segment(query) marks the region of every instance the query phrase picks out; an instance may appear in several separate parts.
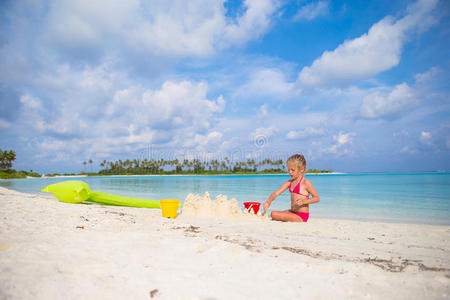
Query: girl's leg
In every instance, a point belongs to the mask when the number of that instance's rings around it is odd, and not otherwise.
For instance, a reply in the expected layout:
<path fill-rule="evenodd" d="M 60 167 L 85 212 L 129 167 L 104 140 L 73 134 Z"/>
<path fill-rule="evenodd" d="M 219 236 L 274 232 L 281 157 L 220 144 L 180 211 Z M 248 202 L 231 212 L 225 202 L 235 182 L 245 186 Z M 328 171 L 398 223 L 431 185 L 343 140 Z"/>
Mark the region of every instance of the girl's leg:
<path fill-rule="evenodd" d="M 271 214 L 271 216 L 273 220 L 289 222 L 303 222 L 302 218 L 300 218 L 297 214 L 293 213 L 288 210 L 284 210 L 286 211 L 273 211 Z"/>

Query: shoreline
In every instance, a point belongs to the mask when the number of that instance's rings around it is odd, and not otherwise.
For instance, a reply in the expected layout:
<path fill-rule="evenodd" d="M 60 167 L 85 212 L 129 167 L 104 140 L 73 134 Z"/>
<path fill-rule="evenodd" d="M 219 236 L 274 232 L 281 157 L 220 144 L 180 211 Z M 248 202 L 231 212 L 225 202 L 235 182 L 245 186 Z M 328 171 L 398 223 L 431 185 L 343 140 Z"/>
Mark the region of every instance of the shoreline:
<path fill-rule="evenodd" d="M 409 215 L 408 210 L 402 211 L 396 214 L 390 214 L 377 213 L 373 211 L 364 210 L 364 205 L 356 215 L 352 210 L 343 210 L 336 212 L 330 209 L 330 204 L 326 208 L 313 212 L 312 217 L 334 220 L 357 220 L 363 222 L 378 222 L 408 224 L 422 224 L 446 226 L 450 225 L 450 221 L 446 218 L 444 213 L 438 214 L 421 214 L 420 218 Z M 166 192 L 151 196 L 139 191 L 134 192 L 121 189 L 120 185 L 114 184 L 114 189 L 110 186 L 106 187 L 100 187 L 103 180 L 110 181 L 106 178 L 121 178 L 128 182 L 127 178 L 132 181 L 136 178 L 142 177 L 142 181 L 148 178 L 159 178 L 164 182 L 172 178 L 193 178 L 190 180 L 202 180 L 203 175 L 197 175 L 194 177 L 190 175 L 113 175 L 111 176 L 87 176 L 80 178 L 73 178 L 73 180 L 83 180 L 89 184 L 100 183 L 95 190 L 99 190 L 104 192 L 133 198 L 146 199 L 158 199 L 167 198 Z M 22 192 L 42 195 L 41 189 L 47 185 L 58 182 L 72 179 L 65 176 L 62 178 L 41 178 L 36 180 L 26 181 L 19 181 L 0 180 L 0 186 Z M 236 196 L 242 206 L 245 201 L 254 201 L 262 203 L 261 199 L 265 200 L 266 196 L 252 200 L 246 200 L 245 195 L 224 192 L 230 199 Z M 194 193 L 204 194 L 206 192 L 211 192 L 213 197 L 224 194 L 223 190 L 208 190 L 208 185 Z M 176 195 L 171 195 L 182 202 L 188 193 L 189 187 Z M 266 180 L 271 180 L 269 177 L 289 178 L 287 174 L 273 174 L 266 176 Z M 234 178 L 234 180 L 240 181 L 240 175 L 225 175 L 223 178 L 227 180 Z M 279 205 L 270 209 L 273 210 L 283 210 L 288 208 L 284 205 Z M 323 199 L 326 203 L 330 203 L 334 199 L 329 197 Z M 247 175 L 247 179 L 252 177 L 256 179 L 260 175 Z M 346 200 L 345 195 L 341 196 L 340 201 L 345 202 Z M 216 177 L 206 175 L 204 179 Z M 339 180 L 340 175 L 336 175 L 336 180 Z M 154 182 L 150 179 L 146 182 Z M 313 174 L 311 180 L 315 179 Z"/>
<path fill-rule="evenodd" d="M 147 177 L 176 176 L 219 176 L 288 176 L 288 173 L 271 173 L 265 174 L 261 173 L 235 174 L 224 173 L 222 174 L 133 174 L 111 175 L 87 175 L 83 174 L 75 175 L 67 175 L 47 176 L 43 175 L 40 177 L 33 177 L 29 176 L 25 178 L 10 178 L 13 179 L 24 179 L 47 178 L 73 178 L 96 177 L 138 177 L 143 176 Z M 339 175 L 405 175 L 415 175 L 430 174 L 443 175 L 450 174 L 450 171 L 428 171 L 406 172 L 401 171 L 397 172 L 341 172 L 319 173 L 306 173 L 305 176 L 313 175 L 314 176 Z M 9 180 L 7 179 L 0 179 L 1 180 Z"/>
<path fill-rule="evenodd" d="M 0 187 L 0 298 L 67 299 L 94 298 L 123 299 L 147 299 L 153 296 L 157 299 L 241 299 L 356 298 L 385 299 L 394 296 L 398 299 L 425 298 L 446 298 L 450 293 L 450 227 L 446 226 L 347 221 L 314 218 L 304 224 L 275 222 L 249 215 L 238 218 L 218 218 L 180 215 L 175 219 L 162 218 L 160 210 L 126 207 L 61 203 L 50 195 L 27 194 Z"/>
<path fill-rule="evenodd" d="M 40 177 L 36 177 L 28 176 L 25 178 L 18 178 L 0 179 L 0 180 L 21 179 L 34 179 L 55 178 L 75 178 L 98 177 L 151 177 L 172 176 L 176 177 L 187 176 L 288 176 L 288 173 L 264 174 L 251 174 L 253 173 L 245 174 L 229 174 L 225 173 L 223 174 L 134 174 L 112 175 L 65 175 L 47 176 L 43 175 Z M 310 175 L 338 175 L 351 174 L 349 173 L 331 172 L 333 173 L 306 173 L 305 176 Z"/>
<path fill-rule="evenodd" d="M 74 178 L 97 177 L 135 177 L 144 176 L 148 177 L 167 176 L 288 176 L 288 173 L 264 174 L 255 174 L 251 173 L 247 174 L 229 174 L 225 173 L 223 174 L 134 174 L 112 175 L 82 175 L 84 174 L 76 175 L 64 175 L 48 176 L 44 175 L 37 177 L 28 176 L 25 178 L 9 178 L 12 179 L 18 179 L 55 178 Z M 307 173 L 304 175 L 339 175 L 350 174 L 352 173 L 333 172 L 329 173 Z M 9 180 L 7 179 L 0 179 L 1 180 Z"/>
<path fill-rule="evenodd" d="M 40 177 L 26 177 L 29 178 L 79 178 L 90 177 L 87 175 L 64 175 L 48 176 L 43 175 Z"/>
<path fill-rule="evenodd" d="M 175 177 L 190 176 L 288 176 L 288 173 L 279 173 L 257 174 L 252 173 L 246 174 L 234 174 L 225 173 L 221 174 L 133 174 L 111 175 L 99 175 L 101 174 L 93 175 L 80 174 L 76 175 L 64 175 L 48 176 L 44 175 L 37 177 L 28 176 L 25 178 L 18 178 L 0 179 L 0 180 L 21 179 L 27 179 L 70 178 L 102 177 L 156 177 L 171 176 Z M 450 174 L 450 172 L 448 171 L 408 172 L 402 172 L 341 172 L 319 173 L 306 173 L 305 176 L 319 176 L 342 175 L 408 175 L 421 175 L 425 174 L 438 175 L 443 175 Z"/>
<path fill-rule="evenodd" d="M 255 174 L 251 173 L 247 174 L 232 174 L 224 173 L 222 174 L 134 174 L 112 175 L 78 175 L 56 176 L 44 176 L 39 178 L 48 178 L 81 177 L 118 177 L 127 176 L 132 177 L 147 176 L 151 177 L 164 176 L 288 176 L 288 173 L 262 174 Z M 349 173 L 334 172 L 330 173 L 307 173 L 304 175 L 341 175 Z"/>

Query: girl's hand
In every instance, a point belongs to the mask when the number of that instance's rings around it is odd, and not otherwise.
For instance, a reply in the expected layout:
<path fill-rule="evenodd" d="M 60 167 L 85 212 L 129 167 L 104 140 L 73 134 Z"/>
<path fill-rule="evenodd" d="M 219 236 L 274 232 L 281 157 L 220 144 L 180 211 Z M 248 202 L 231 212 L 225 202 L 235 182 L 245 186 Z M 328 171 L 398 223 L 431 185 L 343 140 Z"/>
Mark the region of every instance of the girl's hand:
<path fill-rule="evenodd" d="M 263 203 L 263 208 L 265 211 L 270 207 L 270 203 L 267 201 Z"/>
<path fill-rule="evenodd" d="M 302 206 L 304 204 L 302 199 L 300 198 L 298 199 L 295 200 L 295 201 L 298 206 Z"/>

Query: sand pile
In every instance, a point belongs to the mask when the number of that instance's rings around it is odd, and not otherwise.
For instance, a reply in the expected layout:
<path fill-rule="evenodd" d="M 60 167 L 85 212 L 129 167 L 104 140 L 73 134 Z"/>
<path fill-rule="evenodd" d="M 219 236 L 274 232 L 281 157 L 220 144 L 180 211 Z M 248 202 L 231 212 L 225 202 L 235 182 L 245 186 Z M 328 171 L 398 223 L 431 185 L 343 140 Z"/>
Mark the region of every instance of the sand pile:
<path fill-rule="evenodd" d="M 263 217 L 260 210 L 257 215 L 248 212 L 243 208 L 241 208 L 236 198 L 229 199 L 224 195 L 218 195 L 213 201 L 211 198 L 209 193 L 205 192 L 203 196 L 196 194 L 189 194 L 184 201 L 182 212 L 182 216 L 194 216 L 218 218 L 243 218 L 256 217 L 258 218 L 269 219 L 267 216 Z"/>

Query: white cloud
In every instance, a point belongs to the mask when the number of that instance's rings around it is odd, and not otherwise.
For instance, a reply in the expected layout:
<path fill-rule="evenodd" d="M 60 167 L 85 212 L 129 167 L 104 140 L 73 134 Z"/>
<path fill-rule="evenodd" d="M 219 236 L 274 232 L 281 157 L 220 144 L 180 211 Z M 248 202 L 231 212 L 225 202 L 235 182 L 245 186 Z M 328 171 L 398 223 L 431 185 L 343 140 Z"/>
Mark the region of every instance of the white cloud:
<path fill-rule="evenodd" d="M 329 3 L 326 1 L 319 1 L 317 2 L 313 2 L 306 5 L 302 6 L 299 10 L 295 15 L 293 19 L 296 21 L 301 20 L 305 20 L 309 21 L 315 19 L 319 17 L 328 15 L 329 13 Z"/>
<path fill-rule="evenodd" d="M 325 133 L 323 129 L 318 129 L 309 127 L 305 129 L 300 131 L 289 131 L 286 135 L 286 139 L 291 140 L 295 140 L 311 138 L 312 137 L 323 136 Z"/>
<path fill-rule="evenodd" d="M 42 106 L 42 104 L 40 100 L 34 97 L 29 94 L 25 94 L 20 98 L 20 102 L 28 109 L 30 110 L 34 110 L 39 111 L 43 109 Z"/>
<path fill-rule="evenodd" d="M 398 132 L 394 132 L 393 135 L 393 137 L 396 137 L 409 136 L 409 132 L 406 130 L 402 130 Z"/>
<path fill-rule="evenodd" d="M 87 1 L 53 1 L 49 7 L 46 26 L 46 39 L 63 47 L 66 51 L 83 49 L 89 51 L 97 51 L 101 49 L 106 52 L 113 41 L 118 39 L 123 41 L 122 46 L 134 53 L 146 54 L 151 53 L 164 56 L 180 56 L 189 55 L 200 56 L 213 54 L 216 50 L 226 48 L 232 45 L 240 45 L 263 34 L 270 26 L 272 17 L 279 6 L 278 1 L 268 0 L 246 0 L 243 5 L 245 9 L 243 14 L 233 18 L 226 17 L 226 12 L 223 0 L 210 0 L 186 1 L 182 0 L 150 2 L 135 0 L 114 2 L 103 0 L 92 2 Z"/>
<path fill-rule="evenodd" d="M 268 29 L 271 23 L 271 18 L 280 6 L 281 4 L 279 0 L 245 0 L 243 5 L 247 8 L 244 14 L 238 18 L 235 22 L 227 24 L 223 30 L 224 34 L 220 39 L 222 39 L 226 42 L 233 44 L 241 44 L 252 38 L 258 37 Z"/>
<path fill-rule="evenodd" d="M 258 114 L 258 118 L 267 118 L 269 115 L 268 108 L 268 104 L 264 104 L 260 106 Z"/>
<path fill-rule="evenodd" d="M 107 64 L 103 63 L 95 67 L 91 67 L 87 65 L 82 68 L 73 69 L 69 64 L 60 64 L 51 72 L 43 72 L 33 79 L 32 85 L 39 86 L 38 92 L 41 96 L 26 94 L 22 95 L 20 99 L 21 105 L 21 119 L 23 120 L 18 126 L 25 127 L 25 131 L 37 132 L 41 134 L 57 135 L 67 137 L 81 136 L 83 132 L 91 122 L 90 117 L 103 113 L 105 109 L 105 102 L 114 96 L 114 85 L 119 85 L 127 82 L 121 74 L 111 70 Z"/>
<path fill-rule="evenodd" d="M 118 153 L 134 151 L 151 143 L 157 145 L 170 145 L 174 147 L 188 146 L 193 147 L 201 146 L 205 148 L 219 143 L 223 134 L 213 129 L 215 116 L 224 111 L 225 101 L 221 95 L 214 100 L 209 100 L 207 96 L 207 83 L 184 81 L 179 82 L 167 81 L 158 89 L 146 89 L 139 86 L 134 86 L 113 92 L 112 102 L 102 103 L 100 108 L 91 112 L 84 105 L 77 105 L 70 100 L 60 99 L 59 103 L 49 113 L 44 109 L 43 102 L 38 98 L 28 94 L 21 97 L 22 113 L 21 118 L 27 121 L 20 125 L 32 135 L 37 131 L 39 135 L 47 138 L 40 142 L 36 142 L 36 148 L 51 156 L 52 151 L 60 151 L 64 150 L 68 153 L 73 153 L 82 149 L 81 145 L 88 145 L 89 150 L 83 152 L 102 153 Z"/>
<path fill-rule="evenodd" d="M 11 127 L 11 123 L 4 120 L 0 119 L 0 131 L 8 129 Z"/>
<path fill-rule="evenodd" d="M 423 73 L 416 74 L 414 77 L 417 84 L 425 84 L 429 83 L 435 79 L 442 71 L 442 69 L 438 67 L 432 67 L 427 71 Z"/>
<path fill-rule="evenodd" d="M 386 17 L 372 26 L 367 33 L 359 37 L 345 42 L 332 51 L 326 51 L 309 66 L 302 69 L 298 76 L 298 83 L 302 86 L 316 86 L 326 84 L 339 84 L 368 78 L 379 73 L 387 70 L 399 64 L 401 54 L 403 46 L 408 39 L 412 31 L 417 30 L 425 30 L 434 23 L 432 12 L 438 0 L 419 0 L 414 6 L 410 6 L 407 15 L 397 21 L 391 16 Z"/>
<path fill-rule="evenodd" d="M 250 138 L 253 143 L 256 147 L 261 148 L 266 146 L 269 144 L 269 140 L 278 132 L 278 128 L 274 126 L 269 126 L 271 127 L 263 127 L 257 128 L 251 133 Z"/>
<path fill-rule="evenodd" d="M 262 127 L 255 129 L 255 130 L 252 135 L 255 136 L 264 136 L 268 138 L 272 137 L 278 130 L 275 126 L 271 126 L 269 127 Z"/>
<path fill-rule="evenodd" d="M 376 90 L 364 97 L 363 102 L 360 108 L 360 116 L 363 118 L 371 119 L 389 116 L 396 114 L 416 106 L 419 104 L 413 89 L 409 87 L 405 82 L 396 86 L 387 95 L 385 92 Z"/>
<path fill-rule="evenodd" d="M 426 145 L 431 145 L 432 141 L 431 143 L 432 136 L 431 132 L 422 131 L 420 137 L 420 142 Z"/>
<path fill-rule="evenodd" d="M 25 94 L 20 97 L 20 101 L 22 105 L 21 110 L 21 117 L 22 121 L 20 125 L 21 126 L 27 127 L 25 132 L 36 131 L 39 133 L 43 133 L 44 131 L 48 130 L 50 126 L 45 122 L 43 114 L 45 113 L 42 103 L 40 99 L 29 94 Z"/>
<path fill-rule="evenodd" d="M 426 131 L 421 131 L 418 139 L 418 143 L 416 143 L 416 147 L 412 148 L 408 146 L 403 147 L 400 152 L 405 153 L 413 154 L 417 154 L 420 152 L 426 152 L 431 151 L 440 152 L 439 146 L 441 143 L 443 147 L 446 142 L 445 137 L 434 135 L 433 134 L 432 132 Z M 434 139 L 434 136 L 438 137 Z M 449 141 L 447 138 L 447 142 Z"/>
<path fill-rule="evenodd" d="M 64 162 L 78 160 L 74 154 L 79 152 L 79 145 L 73 145 L 69 150 L 67 146 L 67 141 L 60 140 L 50 137 L 48 137 L 43 139 L 39 144 L 35 144 L 33 148 L 34 152 L 33 159 L 45 160 L 46 163 L 51 163 Z"/>
<path fill-rule="evenodd" d="M 352 132 L 345 133 L 341 131 L 338 134 L 333 136 L 333 139 L 335 142 L 332 146 L 326 149 L 322 150 L 323 152 L 331 154 L 345 154 L 349 152 L 348 150 L 343 147 L 348 144 L 351 144 L 356 133 Z"/>
<path fill-rule="evenodd" d="M 67 149 L 66 141 L 62 140 L 58 140 L 53 138 L 45 138 L 40 144 L 40 148 L 46 152 L 52 152 L 52 154 L 58 151 L 65 150 Z"/>
<path fill-rule="evenodd" d="M 344 145 L 352 142 L 352 137 L 356 134 L 352 133 L 349 133 L 339 132 L 339 134 L 335 136 L 333 136 L 333 138 L 337 143 L 339 146 Z"/>
<path fill-rule="evenodd" d="M 190 140 L 186 140 L 184 144 L 184 147 L 197 147 L 197 150 L 204 150 L 209 146 L 215 145 L 216 146 L 221 142 L 223 135 L 221 132 L 216 131 L 212 131 L 212 132 L 203 135 L 201 134 L 195 134 L 194 139 Z"/>
<path fill-rule="evenodd" d="M 114 89 L 114 84 L 120 84 L 127 80 L 125 75 L 113 67 L 114 62 L 110 60 L 106 59 L 95 66 L 85 65 L 82 67 L 72 67 L 70 64 L 66 63 L 55 65 L 45 71 L 42 72 L 30 83 L 36 86 L 43 87 L 46 89 L 66 92 L 66 96 L 73 92 L 75 94 L 84 93 L 85 96 L 89 95 L 94 96 L 97 98 L 102 95 L 112 96 L 108 93 Z M 79 97 L 76 99 L 79 103 L 84 100 Z"/>
<path fill-rule="evenodd" d="M 403 147 L 400 151 L 401 153 L 416 154 L 418 153 L 418 150 L 416 149 L 410 149 L 409 146 L 407 146 Z"/>
<path fill-rule="evenodd" d="M 407 11 L 408 15 L 401 20 L 400 21 L 404 27 L 408 27 L 413 26 L 415 31 L 416 30 L 421 33 L 427 30 L 438 22 L 438 18 L 431 13 L 436 7 L 439 1 L 440 0 L 418 0 L 407 7 Z"/>
<path fill-rule="evenodd" d="M 45 18 L 43 39 L 47 43 L 54 44 L 62 48 L 66 51 L 85 49 L 84 50 L 95 51 L 104 47 L 108 47 L 113 39 L 123 37 L 124 33 L 134 27 L 139 19 L 135 16 L 140 15 L 139 10 L 140 8 L 139 1 L 112 1 L 101 0 L 93 2 L 84 0 L 80 1 L 74 0 L 62 1 L 52 0 L 48 6 L 48 12 Z"/>
<path fill-rule="evenodd" d="M 213 114 L 222 112 L 225 105 L 225 101 L 221 95 L 215 100 L 207 100 L 207 84 L 203 82 L 197 83 L 193 83 L 189 81 L 184 81 L 178 82 L 166 81 L 159 90 L 147 90 L 140 87 L 132 87 L 128 89 L 115 92 L 114 101 L 109 104 L 107 112 L 123 125 L 124 124 L 132 123 L 137 134 L 143 130 L 149 128 L 156 130 L 169 131 L 174 130 L 173 135 L 173 139 L 183 143 L 185 139 L 194 138 L 196 133 L 207 131 L 212 127 L 211 122 Z"/>
<path fill-rule="evenodd" d="M 250 75 L 249 81 L 239 88 L 235 94 L 235 97 L 242 97 L 255 99 L 256 97 L 263 98 L 268 98 L 282 99 L 291 98 L 299 94 L 299 90 L 295 88 L 295 83 L 286 81 L 284 72 L 278 69 L 274 69 L 264 68 L 265 69 L 260 69 L 254 72 Z"/>

